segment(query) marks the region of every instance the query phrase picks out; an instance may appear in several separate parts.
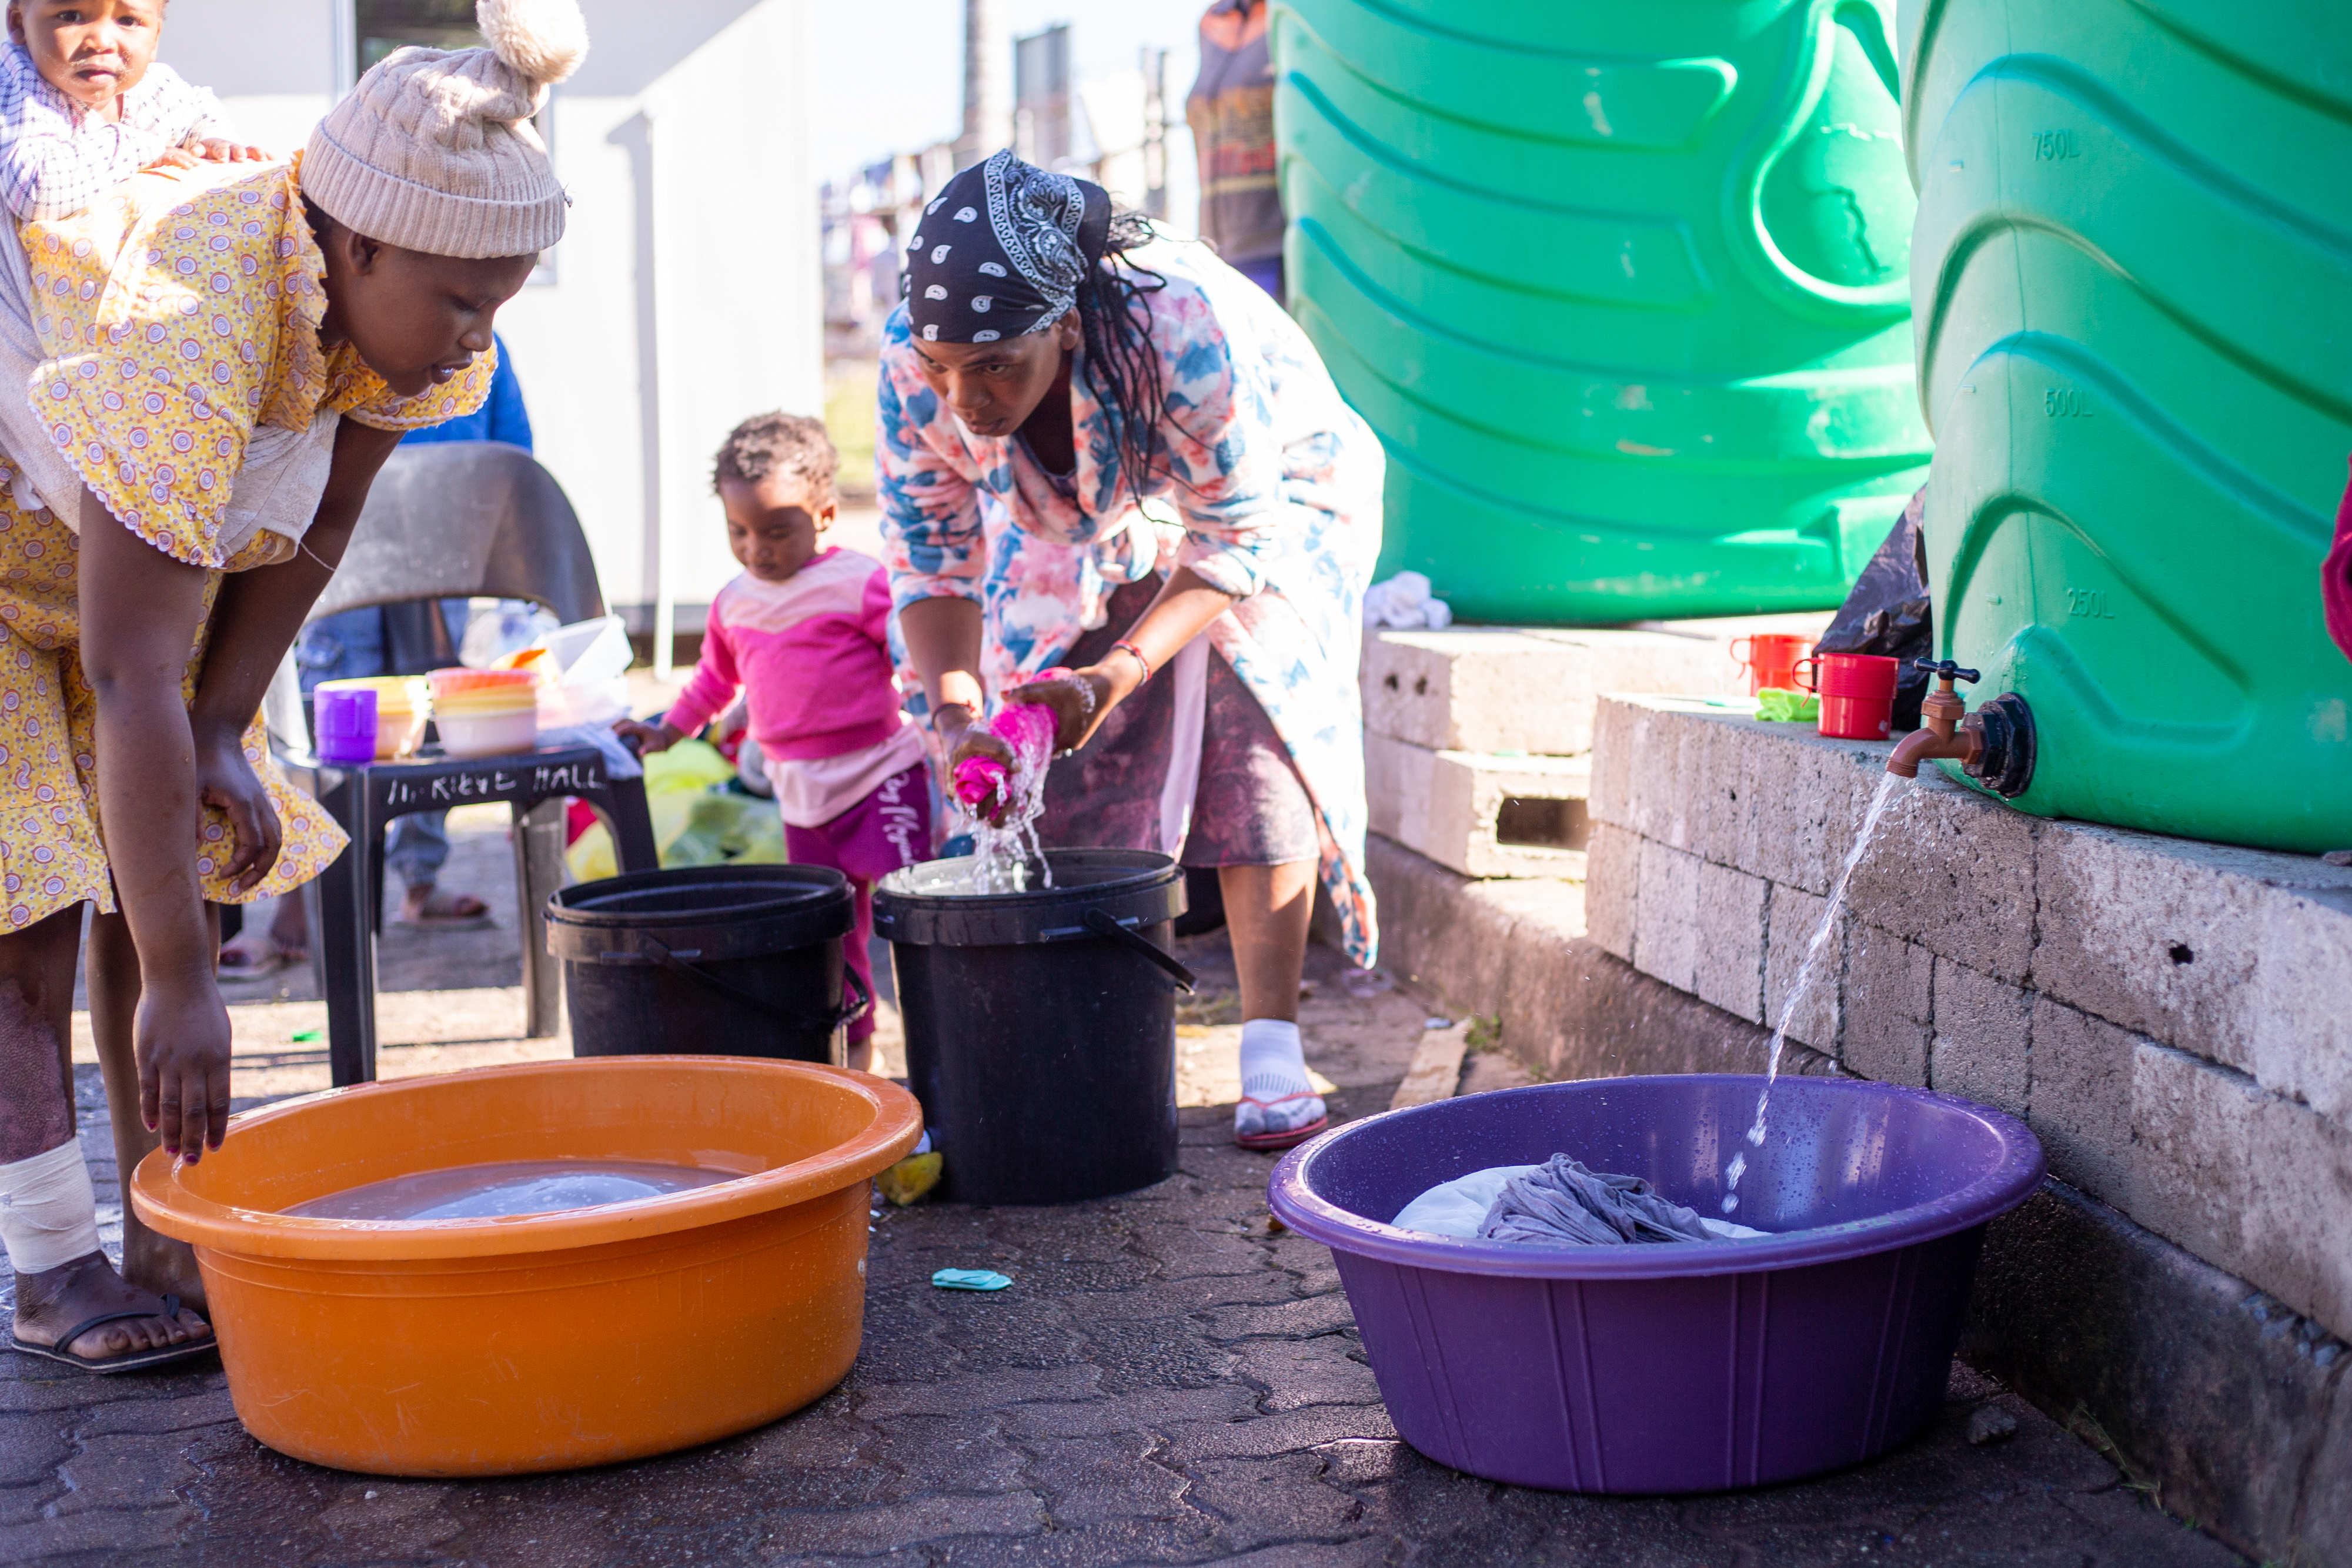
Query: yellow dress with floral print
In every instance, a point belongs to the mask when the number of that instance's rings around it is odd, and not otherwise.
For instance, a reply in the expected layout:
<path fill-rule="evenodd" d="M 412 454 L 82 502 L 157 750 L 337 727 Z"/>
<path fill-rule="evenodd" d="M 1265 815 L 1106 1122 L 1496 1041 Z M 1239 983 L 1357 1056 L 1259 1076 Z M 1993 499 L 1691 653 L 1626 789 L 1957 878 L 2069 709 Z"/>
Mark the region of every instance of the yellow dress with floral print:
<path fill-rule="evenodd" d="M 80 215 L 21 225 L 34 290 L 36 326 L 47 356 L 27 393 L 85 485 L 115 517 L 154 548 L 212 574 L 183 684 L 193 702 L 221 574 L 288 559 L 297 542 L 269 531 L 226 549 L 224 516 L 250 438 L 262 424 L 302 432 L 329 412 L 386 430 L 419 429 L 475 410 L 487 396 L 494 362 L 485 355 L 459 377 L 411 399 L 397 396 L 346 347 L 322 345 L 324 261 L 306 219 L 292 166 L 208 165 L 194 171 L 135 175 Z M 79 661 L 76 533 L 50 510 L 22 507 L 10 491 L 14 465 L 0 452 L 0 931 L 18 929 L 85 901 L 114 908 L 99 816 L 94 733 L 96 702 Z M 315 875 L 344 847 L 345 836 L 319 805 L 291 787 L 269 758 L 258 716 L 245 734 L 245 751 L 279 814 L 284 845 L 275 868 L 254 891 L 235 894 L 218 871 L 233 859 L 234 837 L 224 814 L 208 807 L 193 852 L 208 899 L 228 903 L 282 894 Z"/>

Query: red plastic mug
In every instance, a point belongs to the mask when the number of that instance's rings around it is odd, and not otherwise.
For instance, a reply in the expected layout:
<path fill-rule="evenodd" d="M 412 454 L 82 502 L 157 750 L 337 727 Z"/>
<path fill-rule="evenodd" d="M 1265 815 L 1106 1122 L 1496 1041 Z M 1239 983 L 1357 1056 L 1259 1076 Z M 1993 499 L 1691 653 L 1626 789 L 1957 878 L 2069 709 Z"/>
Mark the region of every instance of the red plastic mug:
<path fill-rule="evenodd" d="M 1794 664 L 1804 656 L 1812 640 L 1801 634 L 1767 633 L 1735 639 L 1729 646 L 1732 659 L 1749 673 L 1749 695 L 1769 687 L 1788 689 L 1793 686 L 1792 673 Z M 1741 643 L 1748 644 L 1748 653 L 1741 653 Z"/>
<path fill-rule="evenodd" d="M 1881 741 L 1890 737 L 1893 703 L 1902 663 L 1895 657 L 1844 653 L 1830 653 L 1797 660 L 1790 674 L 1803 689 L 1815 692 L 1820 697 L 1819 734 L 1828 737 Z"/>

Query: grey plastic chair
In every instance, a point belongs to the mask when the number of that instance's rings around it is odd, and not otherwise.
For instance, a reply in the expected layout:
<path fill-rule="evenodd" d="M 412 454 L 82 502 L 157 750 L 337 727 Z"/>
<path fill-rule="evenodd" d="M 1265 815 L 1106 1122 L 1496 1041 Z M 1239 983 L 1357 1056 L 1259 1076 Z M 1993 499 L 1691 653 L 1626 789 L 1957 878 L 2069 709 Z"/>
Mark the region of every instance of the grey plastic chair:
<path fill-rule="evenodd" d="M 575 513 L 557 481 L 523 449 L 500 442 L 450 442 L 397 447 L 378 476 L 341 565 L 311 612 L 312 620 L 352 609 L 423 599 L 491 597 L 531 600 L 544 605 L 565 624 L 605 614 L 593 561 Z"/>
<path fill-rule="evenodd" d="M 305 756 L 289 760 L 315 771 L 319 799 L 354 841 L 317 881 L 314 913 L 321 989 L 328 999 L 331 1075 L 337 1087 L 375 1078 L 375 944 L 383 909 L 383 831 L 394 816 L 460 803 L 507 802 L 513 813 L 528 1035 L 550 1037 L 560 1030 L 560 968 L 545 942 L 544 909 L 563 875 L 564 797 L 583 798 L 604 819 L 624 873 L 658 869 L 642 779 L 613 779 L 593 747 L 458 760 L 437 757 L 343 768 L 326 767 Z M 526 452 L 505 443 L 436 443 L 396 448 L 374 485 L 341 563 L 311 612 L 312 619 L 354 609 L 429 599 L 495 597 L 536 601 L 567 624 L 605 613 L 594 565 L 575 513 L 556 480 Z"/>

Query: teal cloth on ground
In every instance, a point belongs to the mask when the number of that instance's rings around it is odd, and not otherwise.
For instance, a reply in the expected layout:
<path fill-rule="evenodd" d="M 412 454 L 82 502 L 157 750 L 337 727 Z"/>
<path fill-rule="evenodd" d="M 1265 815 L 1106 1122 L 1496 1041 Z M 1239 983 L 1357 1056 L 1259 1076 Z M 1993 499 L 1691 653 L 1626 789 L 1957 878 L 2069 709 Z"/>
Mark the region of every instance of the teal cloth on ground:
<path fill-rule="evenodd" d="M 1757 694 L 1757 716 L 1760 720 L 1781 722 L 1817 722 L 1820 715 L 1819 697 L 1813 694 L 1778 688 L 1764 688 Z"/>
<path fill-rule="evenodd" d="M 1009 1288 L 1013 1282 L 1009 1277 L 992 1270 L 942 1269 L 934 1273 L 931 1281 L 937 1288 L 980 1291 L 995 1291 Z"/>

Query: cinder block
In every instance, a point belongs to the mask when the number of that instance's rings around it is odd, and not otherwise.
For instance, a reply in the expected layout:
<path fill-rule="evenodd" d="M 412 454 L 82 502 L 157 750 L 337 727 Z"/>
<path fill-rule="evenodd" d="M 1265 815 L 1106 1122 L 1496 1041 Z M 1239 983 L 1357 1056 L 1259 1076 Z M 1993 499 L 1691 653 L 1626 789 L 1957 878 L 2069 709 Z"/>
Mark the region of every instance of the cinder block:
<path fill-rule="evenodd" d="M 1605 823 L 1622 828 L 1632 828 L 1636 771 L 1637 731 L 1643 710 L 1624 701 L 1605 699 L 1597 705 L 1591 757 L 1592 768 L 1589 810 L 1595 823 Z"/>
<path fill-rule="evenodd" d="M 2030 1091 L 2032 992 L 1938 956 L 1935 961 L 1930 1084 L 1935 1090 L 1998 1108 L 2022 1118 L 2027 1114 Z"/>
<path fill-rule="evenodd" d="M 2027 1120 L 2042 1143 L 2053 1175 L 2101 1199 L 2128 1210 L 2135 1038 L 2126 1030 L 2039 995 L 2032 1006 L 2032 1071 Z"/>
<path fill-rule="evenodd" d="M 1537 754 L 1574 755 L 1591 748 L 1591 659 L 1585 649 L 1562 647 L 1510 629 L 1478 627 L 1432 632 L 1375 631 L 1365 637 L 1361 678 L 1367 730 L 1435 750 L 1503 751 L 1515 749 Z"/>
<path fill-rule="evenodd" d="M 1675 716 L 1650 703 L 1632 704 L 1632 721 L 1621 737 L 1631 762 L 1622 818 L 1622 823 L 1649 841 L 1667 841 L 1669 823 L 1675 810 L 1672 798 L 1679 788 L 1679 760 Z"/>
<path fill-rule="evenodd" d="M 1595 701 L 1604 694 L 1621 692 L 1723 695 L 1745 693 L 1745 680 L 1727 654 L 1730 641 L 1785 618 L 1743 617 L 1682 624 L 1674 630 L 1454 628 L 1440 632 L 1375 631 L 1366 637 L 1361 674 L 1367 729 L 1431 748 L 1575 756 L 1593 747 Z"/>
<path fill-rule="evenodd" d="M 2339 1380 L 2326 1428 L 2318 1434 L 2308 1469 L 2280 1467 L 2280 1475 L 2337 1477 L 2336 1485 L 2294 1489 L 2303 1493 L 2301 1517 L 2293 1521 L 2295 1529 L 2279 1531 L 2270 1539 L 2315 1542 L 2336 1553 L 2339 1561 L 2352 1556 L 2352 1485 L 2343 1484 L 2343 1478 L 2352 1478 L 2352 1401 L 2340 1391 L 2348 1384 Z M 2283 1377 L 2279 1381 L 2299 1393 L 2296 1384 L 2310 1378 L 2316 1357 L 2311 1345 L 2294 1343 L 2302 1364 L 2289 1369 L 2304 1375 L 2293 1381 Z M 2341 1364 L 2346 1358 L 2341 1350 L 2331 1360 Z M 2284 1354 L 2275 1348 L 2272 1353 L 2284 1360 Z"/>
<path fill-rule="evenodd" d="M 2246 1142 L 2252 1191 L 2244 1226 L 2245 1274 L 2304 1312 L 2342 1333 L 2352 1330 L 2352 1134 L 2332 1120 L 2279 1095 L 2264 1092 L 2252 1102 Z"/>
<path fill-rule="evenodd" d="M 2318 1322 L 2302 1321 L 2247 1283 L 2074 1190 L 2054 1181 L 1988 1230 L 1959 1354 L 1971 1365 L 1996 1375 L 2059 1419 L 2086 1406 L 2138 1474 L 2161 1481 L 2164 1505 L 2178 1517 L 2194 1518 L 2256 1559 L 2342 1564 L 2352 1556 L 2352 1408 L 2344 1377 L 2352 1358 Z"/>
<path fill-rule="evenodd" d="M 1789 1037 L 1833 1056 L 1839 1036 L 1843 936 L 1835 924 L 1822 938 L 1801 996 L 1792 989 L 1806 968 L 1806 957 L 1828 906 L 1825 899 L 1793 886 L 1773 884 L 1768 904 L 1764 1023 L 1777 1029 L 1787 1019 Z"/>
<path fill-rule="evenodd" d="M 1587 800 L 1591 766 L 1589 758 L 1521 757 L 1499 758 L 1458 751 L 1434 751 L 1388 737 L 1368 733 L 1364 741 L 1370 829 L 1465 875 L 1476 877 L 1536 876 L 1577 877 L 1586 870 Z"/>
<path fill-rule="evenodd" d="M 2312 857 L 2272 853 L 2069 823 L 2050 823 L 2041 830 L 2035 867 L 2042 915 L 2032 965 L 2036 983 L 2047 993 L 2155 1039 L 2251 1073 L 2265 1089 L 2306 1103 L 2341 1126 L 2352 1127 L 2352 1013 L 2342 1003 L 2352 988 L 2352 868 L 2331 867 Z"/>
<path fill-rule="evenodd" d="M 2248 1078 L 2177 1051 L 2142 1040 L 2135 1043 L 2131 1092 L 2131 1176 L 2119 1206 L 2153 1230 L 2232 1271 L 2243 1273 L 2244 1231 L 2253 1191 L 2249 1135 L 2262 1092 Z"/>
<path fill-rule="evenodd" d="M 1849 1070 L 1877 1081 L 1925 1087 L 1927 1082 L 1935 959 L 1926 949 L 1857 919 L 1847 927 L 1840 1059 Z"/>
<path fill-rule="evenodd" d="M 1622 827 L 1601 821 L 1595 824 L 1588 847 L 1585 905 L 1591 937 L 1605 951 L 1631 963 L 1636 927 L 1641 838 Z"/>
<path fill-rule="evenodd" d="M 1450 1009 L 1490 1016 L 1499 1014 L 1509 993 L 1512 955 L 1532 940 L 1566 942 L 1580 936 L 1585 927 L 1583 889 L 1579 883 L 1542 879 L 1483 881 L 1470 879 L 1377 835 L 1368 841 L 1367 870 L 1381 904 L 1383 964 Z"/>
<path fill-rule="evenodd" d="M 1746 722 L 1741 727 L 1758 748 L 1753 760 L 1754 862 L 1741 867 L 1816 894 L 1826 895 L 1848 855 L 1879 775 L 1860 766 L 1846 748 L 1790 735 L 1801 727 Z"/>
<path fill-rule="evenodd" d="M 1699 826 L 1704 815 L 1701 801 L 1711 727 L 1664 716 L 1653 725 L 1649 751 L 1655 775 L 1637 782 L 1648 785 L 1638 816 L 1647 835 L 1686 853 L 1697 852 Z"/>
<path fill-rule="evenodd" d="M 2035 820 L 1924 772 L 1916 785 L 1898 786 L 1873 846 L 1855 871 L 1849 895 L 1863 917 L 1885 925 L 1944 957 L 2011 983 L 2022 983 L 2032 969 L 2035 902 Z"/>
<path fill-rule="evenodd" d="M 1761 1022 L 1769 885 L 1762 879 L 1702 860 L 1697 868 L 1696 922 L 1695 991 L 1704 1000 L 1751 1022 Z"/>
<path fill-rule="evenodd" d="M 1368 870 L 1382 904 L 1386 962 L 1453 1008 L 1500 1017 L 1504 1047 L 1532 1069 L 1554 1080 L 1630 1073 L 1762 1071 L 1766 1059 L 1766 1031 L 1633 969 L 1584 936 L 1581 891 L 1576 884 L 1540 880 L 1474 882 L 1376 835 L 1369 845 Z M 1831 1064 L 1802 1045 L 1791 1045 L 1782 1057 L 1783 1072 L 1820 1072 Z"/>
<path fill-rule="evenodd" d="M 1633 949 L 1631 960 L 1634 967 L 1680 990 L 1692 991 L 1695 988 L 1698 937 L 1697 905 L 1699 861 L 1656 841 L 1643 840 L 1641 845 Z"/>
<path fill-rule="evenodd" d="M 1727 866 L 1745 868 L 1753 859 L 1755 794 L 1748 780 L 1749 760 L 1758 749 L 1744 728 L 1717 722 L 1691 727 L 1698 737 L 1697 748 L 1686 754 L 1684 784 L 1692 795 L 1693 829 L 1691 849 L 1706 860 Z"/>

